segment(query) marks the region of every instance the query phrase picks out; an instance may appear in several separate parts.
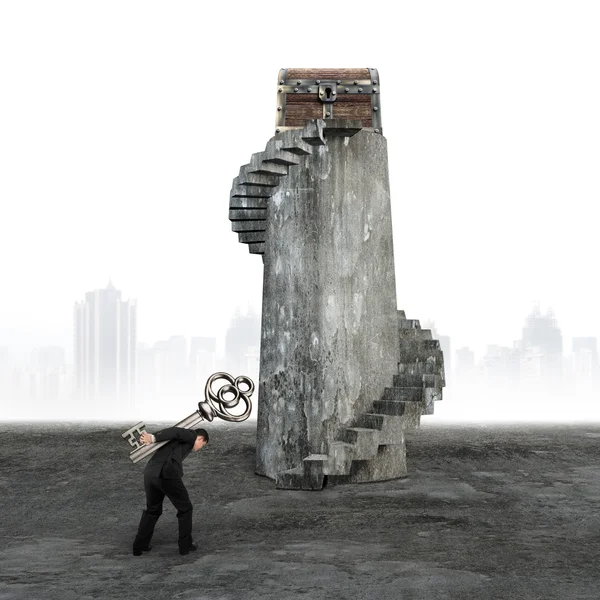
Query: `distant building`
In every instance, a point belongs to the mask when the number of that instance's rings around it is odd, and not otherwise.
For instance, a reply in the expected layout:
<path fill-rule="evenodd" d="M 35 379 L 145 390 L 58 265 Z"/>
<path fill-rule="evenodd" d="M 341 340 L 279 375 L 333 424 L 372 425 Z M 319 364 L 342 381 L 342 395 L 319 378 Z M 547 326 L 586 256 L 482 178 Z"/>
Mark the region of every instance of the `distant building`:
<path fill-rule="evenodd" d="M 12 370 L 11 359 L 8 347 L 2 346 L 4 347 L 0 347 L 0 396 L 7 398 L 12 391 L 12 381 L 11 374 Z"/>
<path fill-rule="evenodd" d="M 598 358 L 597 339 L 594 337 L 573 337 L 572 342 L 571 369 L 574 382 L 577 386 L 588 387 L 597 384 L 600 374 L 600 368 Z"/>
<path fill-rule="evenodd" d="M 51 405 L 67 398 L 68 382 L 66 362 L 66 354 L 64 348 L 56 346 L 34 348 L 30 355 L 28 374 L 28 395 L 32 402 L 44 405 L 45 410 L 51 409 Z"/>
<path fill-rule="evenodd" d="M 101 406 L 112 409 L 127 408 L 132 406 L 135 393 L 136 369 L 136 309 L 135 300 L 123 301 L 119 290 L 109 281 L 107 287 L 86 293 L 84 301 L 75 304 L 74 315 L 75 332 L 74 337 L 74 356 L 77 397 L 87 405 Z M 106 414 L 113 412 L 109 409 Z"/>
<path fill-rule="evenodd" d="M 483 371 L 488 384 L 515 387 L 519 384 L 520 362 L 520 354 L 517 348 L 504 347 L 496 345 L 489 345 L 483 360 Z"/>
<path fill-rule="evenodd" d="M 176 335 L 169 338 L 166 345 L 168 356 L 168 360 L 169 378 L 171 387 L 175 389 L 180 389 L 188 384 L 188 369 L 187 338 L 182 335 Z"/>
<path fill-rule="evenodd" d="M 35 370 L 40 371 L 47 371 L 62 368 L 66 363 L 66 353 L 64 348 L 56 346 L 48 346 L 36 348 L 31 352 L 30 359 L 30 367 Z"/>
<path fill-rule="evenodd" d="M 475 378 L 475 357 L 474 352 L 467 347 L 458 348 L 455 354 L 456 364 L 454 373 L 457 380 L 466 380 Z"/>
<path fill-rule="evenodd" d="M 157 400 L 159 404 L 163 404 L 171 399 L 189 395 L 193 391 L 193 379 L 191 375 L 188 360 L 187 339 L 184 335 L 171 336 L 168 340 L 157 341 L 151 348 L 146 344 L 138 344 L 138 389 L 141 395 L 145 398 Z"/>
<path fill-rule="evenodd" d="M 157 387 L 155 361 L 155 350 L 146 343 L 137 343 L 137 349 L 136 392 L 136 400 L 143 405 L 156 396 Z"/>
<path fill-rule="evenodd" d="M 217 341 L 215 337 L 202 337 L 197 336 L 191 337 L 190 344 L 190 364 L 192 361 L 192 356 L 199 352 L 204 352 L 212 354 L 216 354 Z"/>
<path fill-rule="evenodd" d="M 168 340 L 156 341 L 152 348 L 154 383 L 154 394 L 160 399 L 164 399 L 173 393 L 173 372 L 171 351 Z"/>
<path fill-rule="evenodd" d="M 564 375 L 562 334 L 551 310 L 542 316 L 538 305 L 528 317 L 522 331 L 522 340 L 518 343 L 521 354 L 521 378 L 524 383 L 535 384 L 552 387 L 562 384 Z"/>
<path fill-rule="evenodd" d="M 539 347 L 531 346 L 521 350 L 520 361 L 520 382 L 526 386 L 540 386 L 544 379 L 544 355 L 542 351 Z"/>
<path fill-rule="evenodd" d="M 34 380 L 33 383 L 28 368 L 21 366 L 13 367 L 10 378 L 9 387 L 11 397 L 11 401 L 16 405 L 31 405 L 32 387 L 36 386 Z"/>
<path fill-rule="evenodd" d="M 191 337 L 190 344 L 189 367 L 193 384 L 196 389 L 203 387 L 209 377 L 218 370 L 216 364 L 216 338 L 212 337 Z"/>
<path fill-rule="evenodd" d="M 247 355 L 251 352 L 251 348 L 259 346 L 260 342 L 260 317 L 251 310 L 245 316 L 238 313 L 234 316 L 226 333 L 225 342 L 225 362 L 228 370 L 234 377 L 247 374 L 244 372 L 247 368 Z"/>
<path fill-rule="evenodd" d="M 245 369 L 242 374 L 248 376 L 254 380 L 255 384 L 259 383 L 258 382 L 258 378 L 260 365 L 260 355 L 259 346 L 250 346 L 245 356 Z"/>

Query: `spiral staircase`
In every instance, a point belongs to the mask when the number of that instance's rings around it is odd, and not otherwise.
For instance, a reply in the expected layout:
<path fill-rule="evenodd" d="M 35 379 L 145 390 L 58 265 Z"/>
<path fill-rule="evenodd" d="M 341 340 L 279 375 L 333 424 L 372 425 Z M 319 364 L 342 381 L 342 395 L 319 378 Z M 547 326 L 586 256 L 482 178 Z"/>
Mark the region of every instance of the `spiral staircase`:
<path fill-rule="evenodd" d="M 404 432 L 418 429 L 422 415 L 433 414 L 434 402 L 442 399 L 442 389 L 445 384 L 443 358 L 438 340 L 433 340 L 431 330 L 421 328 L 418 320 L 406 318 L 404 311 L 399 310 L 397 324 L 400 343 L 398 370 L 390 386 L 385 388 L 380 398 L 374 401 L 370 412 L 358 415 L 350 425 L 342 428 L 334 441 L 330 442 L 326 454 L 310 454 L 304 458 L 301 465 L 277 474 L 276 487 L 282 489 L 319 490 L 328 482 L 338 483 L 387 480 L 407 474 Z M 361 121 L 311 120 L 303 129 L 283 131 L 270 140 L 263 152 L 253 154 L 249 163 L 241 167 L 239 174 L 234 180 L 230 195 L 229 217 L 241 243 L 248 244 L 250 253 L 263 255 L 265 251 L 268 201 L 285 179 L 289 168 L 302 164 L 317 146 L 325 146 L 328 137 L 351 137 L 361 130 Z"/>

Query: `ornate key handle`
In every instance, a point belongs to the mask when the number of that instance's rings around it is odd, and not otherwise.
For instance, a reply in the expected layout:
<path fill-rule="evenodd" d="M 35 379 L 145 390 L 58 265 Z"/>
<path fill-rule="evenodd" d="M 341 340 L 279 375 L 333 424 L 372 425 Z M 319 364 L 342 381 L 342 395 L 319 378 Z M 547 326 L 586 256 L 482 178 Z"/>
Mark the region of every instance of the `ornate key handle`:
<path fill-rule="evenodd" d="M 250 414 L 251 410 L 251 404 L 250 397 L 254 391 L 254 384 L 250 378 L 246 376 L 239 376 L 235 379 L 227 373 L 223 372 L 218 372 L 208 378 L 205 388 L 205 401 L 198 402 L 198 412 L 208 421 L 212 421 L 215 416 L 230 422 L 240 422 L 246 420 Z M 246 409 L 243 414 L 237 415 L 231 414 L 228 409 L 235 408 L 241 400 L 245 403 Z M 215 395 L 211 385 L 220 378 L 230 383 L 221 386 Z M 233 398 L 226 399 L 225 394 L 233 394 Z M 242 390 L 241 385 L 248 389 Z"/>
<path fill-rule="evenodd" d="M 249 417 L 252 407 L 250 397 L 254 391 L 255 387 L 251 379 L 245 375 L 234 378 L 229 374 L 224 372 L 217 372 L 210 376 L 205 387 L 205 400 L 198 403 L 198 410 L 179 422 L 174 426 L 191 429 L 204 420 L 211 421 L 216 417 L 229 422 L 240 422 L 245 420 Z M 121 435 L 133 448 L 129 456 L 132 462 L 136 463 L 154 452 L 168 442 L 166 441 L 145 445 L 139 440 L 140 436 L 145 430 L 145 423 L 139 422 Z M 245 404 L 245 409 L 243 413 L 237 415 L 228 411 L 237 407 L 241 401 Z M 213 387 L 213 382 L 224 379 L 227 383 L 221 386 L 215 394 Z"/>

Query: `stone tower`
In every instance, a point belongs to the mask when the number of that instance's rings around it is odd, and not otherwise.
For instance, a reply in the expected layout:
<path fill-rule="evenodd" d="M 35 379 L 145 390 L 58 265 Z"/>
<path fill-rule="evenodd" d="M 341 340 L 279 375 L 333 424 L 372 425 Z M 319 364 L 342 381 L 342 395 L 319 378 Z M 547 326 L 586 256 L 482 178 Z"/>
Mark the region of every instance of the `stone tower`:
<path fill-rule="evenodd" d="M 277 132 L 262 152 L 253 155 L 249 164 L 242 166 L 231 191 L 229 217 L 240 241 L 249 245 L 250 252 L 263 255 L 264 271 L 257 435 L 257 473 L 274 479 L 277 487 L 287 489 L 321 489 L 327 479 L 334 483 L 376 481 L 406 476 L 404 430 L 417 427 L 421 414 L 429 414 L 444 385 L 443 360 L 438 341 L 397 308 L 386 139 L 382 136 L 378 73 L 375 69 L 284 69 L 279 74 Z"/>

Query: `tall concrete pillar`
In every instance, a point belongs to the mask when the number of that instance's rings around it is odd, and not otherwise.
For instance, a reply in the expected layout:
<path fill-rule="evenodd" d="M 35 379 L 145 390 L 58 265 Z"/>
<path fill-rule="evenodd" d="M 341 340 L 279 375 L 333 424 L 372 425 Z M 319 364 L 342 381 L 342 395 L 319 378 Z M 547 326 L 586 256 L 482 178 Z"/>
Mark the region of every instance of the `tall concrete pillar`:
<path fill-rule="evenodd" d="M 263 152 L 256 153 L 235 178 L 230 196 L 229 215 L 233 229 L 253 254 L 263 255 L 264 269 L 260 371 L 258 403 L 256 472 L 276 480 L 276 486 L 285 489 L 319 489 L 327 482 L 366 482 L 403 477 L 406 473 L 404 430 L 417 428 L 422 414 L 430 414 L 444 384 L 443 360 L 438 341 L 416 321 L 397 310 L 387 149 L 381 128 L 378 75 L 375 69 L 282 69 L 279 77 L 277 131 Z"/>
<path fill-rule="evenodd" d="M 272 478 L 281 472 L 301 465 L 304 458 L 311 454 L 325 454 L 344 426 L 351 425 L 358 415 L 369 411 L 374 400 L 379 399 L 397 371 L 398 344 L 397 312 L 387 152 L 386 140 L 382 135 L 361 130 L 351 137 L 331 137 L 304 159 L 304 163 L 291 169 L 269 202 L 265 247 L 257 443 L 257 472 Z"/>

